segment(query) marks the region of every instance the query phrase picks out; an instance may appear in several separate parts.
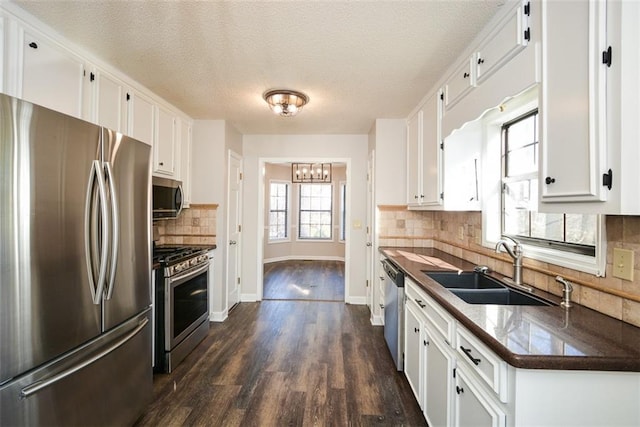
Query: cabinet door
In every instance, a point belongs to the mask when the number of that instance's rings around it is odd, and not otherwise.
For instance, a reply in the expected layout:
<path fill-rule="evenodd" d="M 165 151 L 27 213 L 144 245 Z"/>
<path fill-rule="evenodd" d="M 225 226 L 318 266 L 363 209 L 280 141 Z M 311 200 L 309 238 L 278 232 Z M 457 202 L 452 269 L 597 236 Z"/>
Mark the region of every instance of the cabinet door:
<path fill-rule="evenodd" d="M 129 91 L 126 96 L 127 102 L 128 121 L 127 134 L 132 137 L 153 146 L 154 136 L 154 105 L 152 101 L 133 91 Z"/>
<path fill-rule="evenodd" d="M 5 57 L 5 18 L 2 16 L 0 16 L 0 93 L 7 93 L 5 87 L 4 67 Z"/>
<path fill-rule="evenodd" d="M 481 211 L 480 197 L 480 159 L 483 127 L 481 121 L 477 120 L 466 124 L 463 128 L 455 131 L 444 140 L 444 198 L 445 210 L 462 211 Z"/>
<path fill-rule="evenodd" d="M 75 117 L 82 118 L 82 95 L 84 64 L 82 60 L 44 38 L 26 30 L 23 34 L 22 98 L 26 100 Z"/>
<path fill-rule="evenodd" d="M 120 132 L 124 132 L 124 121 L 125 91 L 123 86 L 119 80 L 97 70 L 93 75 L 92 83 L 95 84 L 95 120 L 97 124 Z"/>
<path fill-rule="evenodd" d="M 454 425 L 457 427 L 504 427 L 506 424 L 506 415 L 499 407 L 482 394 L 481 388 L 475 385 L 463 369 L 457 367 L 455 381 L 454 400 L 455 414 Z"/>
<path fill-rule="evenodd" d="M 476 62 L 477 82 L 480 83 L 507 62 L 526 46 L 528 41 L 525 37 L 525 31 L 528 31 L 527 22 L 527 16 L 524 11 L 524 7 L 521 5 L 511 11 L 495 33 L 492 34 L 477 53 L 476 58 Z"/>
<path fill-rule="evenodd" d="M 407 203 L 410 207 L 419 205 L 421 201 L 420 174 L 420 158 L 421 132 L 423 116 L 422 108 L 408 120 L 407 129 Z"/>
<path fill-rule="evenodd" d="M 474 84 L 472 72 L 472 58 L 471 58 L 462 62 L 445 83 L 445 109 L 449 109 L 465 96 Z"/>
<path fill-rule="evenodd" d="M 565 1 L 542 2 L 543 28 L 542 62 L 543 66 L 541 104 L 541 173 L 539 186 L 541 198 L 540 210 L 544 211 L 544 203 L 575 201 L 602 201 L 607 199 L 607 188 L 603 186 L 602 178 L 607 169 L 606 142 L 606 65 L 602 63 L 602 55 L 606 48 L 606 1 L 577 2 Z"/>
<path fill-rule="evenodd" d="M 190 192 L 191 170 L 191 154 L 192 132 L 192 127 L 190 123 L 185 120 L 178 120 L 178 132 L 179 138 L 177 142 L 180 147 L 176 154 L 176 161 L 179 157 L 179 167 L 177 177 L 183 182 L 183 199 L 185 207 L 188 207 L 190 203 Z"/>
<path fill-rule="evenodd" d="M 422 204 L 427 205 L 440 205 L 442 202 L 441 194 L 442 190 L 441 178 L 442 174 L 442 156 L 440 131 L 441 105 L 440 92 L 437 92 L 434 96 L 427 101 L 423 109 L 422 144 L 421 162 L 422 170 L 421 187 L 422 185 L 421 200 Z"/>
<path fill-rule="evenodd" d="M 175 124 L 176 120 L 174 115 L 170 111 L 158 106 L 157 113 L 157 117 L 156 138 L 154 142 L 154 172 L 173 176 L 174 172 L 175 142 Z"/>
<path fill-rule="evenodd" d="M 425 372 L 424 403 L 423 408 L 425 417 L 430 427 L 451 426 L 451 402 L 453 379 L 453 358 L 451 354 L 447 349 L 447 345 L 443 337 L 432 329 L 427 327 L 427 338 L 424 342 L 425 354 Z"/>
<path fill-rule="evenodd" d="M 415 310 L 413 303 L 408 302 L 405 306 L 405 335 L 404 340 L 405 344 L 404 353 L 404 368 L 405 374 L 417 400 L 422 408 L 421 378 L 422 370 L 422 356 L 421 329 L 422 327 L 419 315 Z"/>

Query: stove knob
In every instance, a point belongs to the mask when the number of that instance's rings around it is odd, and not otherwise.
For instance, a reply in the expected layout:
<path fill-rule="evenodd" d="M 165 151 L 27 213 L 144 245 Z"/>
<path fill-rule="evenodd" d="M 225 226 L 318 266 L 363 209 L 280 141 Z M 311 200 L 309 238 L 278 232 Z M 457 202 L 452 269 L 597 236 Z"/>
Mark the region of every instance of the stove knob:
<path fill-rule="evenodd" d="M 183 267 L 182 269 L 182 264 L 178 264 L 173 267 L 174 268 L 174 272 L 177 272 L 175 273 L 182 271 Z"/>

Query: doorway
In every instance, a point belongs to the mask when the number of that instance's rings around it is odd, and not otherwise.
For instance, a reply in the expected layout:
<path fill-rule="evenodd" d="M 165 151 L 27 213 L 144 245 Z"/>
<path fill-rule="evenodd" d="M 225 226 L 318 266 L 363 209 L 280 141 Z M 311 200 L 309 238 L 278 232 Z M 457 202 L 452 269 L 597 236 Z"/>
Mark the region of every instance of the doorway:
<path fill-rule="evenodd" d="M 331 179 L 326 182 L 294 182 L 292 160 L 263 162 L 262 206 L 265 211 L 259 215 L 263 219 L 262 254 L 262 286 L 261 299 L 346 301 L 348 296 L 345 257 L 348 240 L 348 193 L 347 166 L 345 162 L 331 161 Z"/>

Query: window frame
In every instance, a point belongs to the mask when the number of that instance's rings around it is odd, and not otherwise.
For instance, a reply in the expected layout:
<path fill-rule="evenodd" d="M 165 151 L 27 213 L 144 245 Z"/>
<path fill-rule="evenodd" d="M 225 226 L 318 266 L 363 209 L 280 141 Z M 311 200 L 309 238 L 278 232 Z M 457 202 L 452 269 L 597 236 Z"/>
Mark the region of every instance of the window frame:
<path fill-rule="evenodd" d="M 333 183 L 297 183 L 298 195 L 298 204 L 297 209 L 298 219 L 297 217 L 298 229 L 296 234 L 296 238 L 298 241 L 311 242 L 334 242 L 334 232 L 333 228 L 334 224 L 334 187 Z M 310 237 L 301 237 L 302 224 L 301 221 L 303 212 L 328 212 L 330 217 L 329 231 L 330 235 L 326 238 Z M 320 210 L 302 209 L 302 186 L 328 186 L 330 189 L 330 200 L 331 206 L 329 210 Z"/>
<path fill-rule="evenodd" d="M 339 181 L 339 187 L 340 191 L 339 196 L 340 209 L 339 214 L 339 242 L 346 242 L 346 203 L 347 189 L 347 185 L 346 181 Z"/>
<path fill-rule="evenodd" d="M 594 257 L 596 250 L 596 244 L 591 245 L 572 243 L 566 241 L 567 231 L 567 213 L 557 213 L 562 216 L 562 227 L 563 241 L 536 237 L 531 236 L 532 228 L 532 224 L 534 220 L 533 214 L 538 211 L 527 210 L 527 220 L 529 235 L 515 234 L 505 233 L 506 221 L 505 207 L 506 199 L 506 186 L 511 183 L 530 181 L 535 180 L 539 182 L 539 177 L 537 171 L 533 172 L 527 172 L 520 174 L 512 174 L 509 170 L 509 155 L 516 150 L 534 146 L 534 150 L 535 162 L 539 163 L 539 149 L 540 145 L 538 127 L 540 116 L 538 107 L 502 124 L 501 128 L 502 148 L 501 153 L 502 173 L 501 230 L 501 234 L 516 239 L 522 243 L 526 243 L 533 246 L 555 249 L 561 251 L 574 253 Z M 530 118 L 535 117 L 534 127 L 535 131 L 533 142 L 522 145 L 510 150 L 509 147 L 509 128 L 514 125 Z"/>
<path fill-rule="evenodd" d="M 268 209 L 267 230 L 267 239 L 268 243 L 282 243 L 291 242 L 291 192 L 292 186 L 290 181 L 282 180 L 269 180 L 269 194 L 268 201 L 269 205 Z M 271 196 L 272 184 L 285 184 L 287 193 L 286 196 L 285 223 L 285 230 L 286 236 L 283 238 L 271 238 L 271 227 L 270 214 L 273 212 L 281 212 L 281 210 L 271 210 Z"/>
<path fill-rule="evenodd" d="M 502 125 L 538 107 L 538 87 L 533 87 L 519 95 L 506 101 L 498 107 L 490 110 L 481 117 L 483 131 L 482 174 L 483 178 L 482 183 L 482 246 L 494 251 L 496 243 L 502 238 Z M 522 241 L 524 256 L 530 259 L 598 276 L 604 277 L 606 269 L 606 257 L 607 245 L 605 224 L 606 220 L 605 215 L 598 215 L 596 221 L 596 246 L 594 256 L 590 256 L 569 252 L 560 248 L 552 248 L 533 245 L 526 241 Z M 544 141 L 539 139 L 540 149 L 544 149 Z M 530 174 L 538 178 L 539 170 Z M 539 111 L 540 116 L 545 112 Z"/>

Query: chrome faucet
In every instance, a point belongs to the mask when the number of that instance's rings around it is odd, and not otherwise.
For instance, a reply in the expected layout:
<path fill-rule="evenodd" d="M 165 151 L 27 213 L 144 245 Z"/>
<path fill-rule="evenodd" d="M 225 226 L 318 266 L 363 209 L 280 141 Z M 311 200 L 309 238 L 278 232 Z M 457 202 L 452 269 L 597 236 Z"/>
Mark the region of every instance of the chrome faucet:
<path fill-rule="evenodd" d="M 556 276 L 555 280 L 563 286 L 563 300 L 560 305 L 563 307 L 568 308 L 572 306 L 571 302 L 570 301 L 570 297 L 573 290 L 572 284 L 560 276 Z"/>
<path fill-rule="evenodd" d="M 500 248 L 503 247 L 508 254 L 513 258 L 513 284 L 519 286 L 523 286 L 522 277 L 522 256 L 523 254 L 522 245 L 516 240 L 505 235 L 504 238 L 498 241 L 495 247 L 496 253 L 500 253 Z M 508 245 L 513 242 L 513 246 L 512 248 Z"/>

